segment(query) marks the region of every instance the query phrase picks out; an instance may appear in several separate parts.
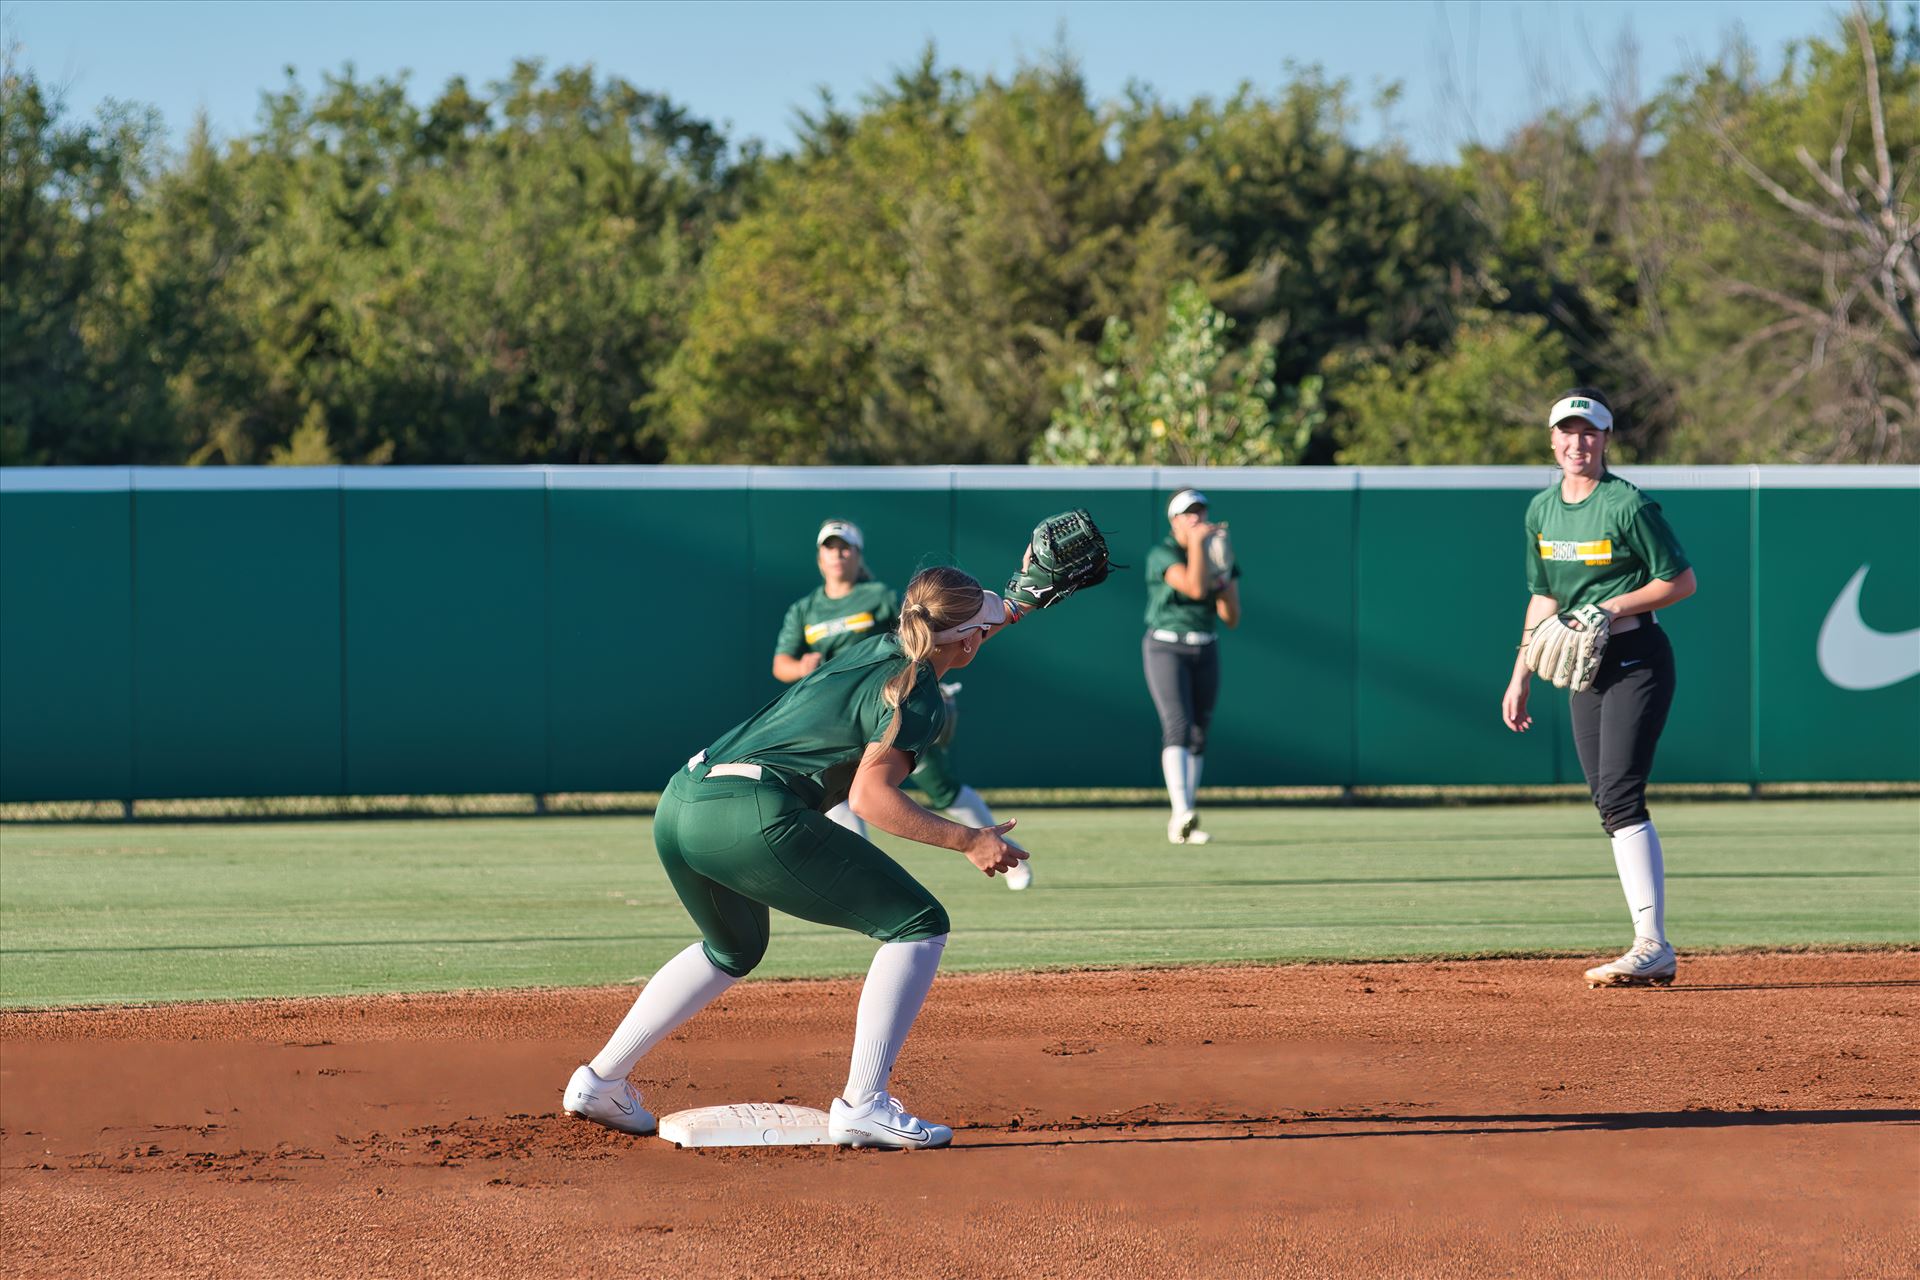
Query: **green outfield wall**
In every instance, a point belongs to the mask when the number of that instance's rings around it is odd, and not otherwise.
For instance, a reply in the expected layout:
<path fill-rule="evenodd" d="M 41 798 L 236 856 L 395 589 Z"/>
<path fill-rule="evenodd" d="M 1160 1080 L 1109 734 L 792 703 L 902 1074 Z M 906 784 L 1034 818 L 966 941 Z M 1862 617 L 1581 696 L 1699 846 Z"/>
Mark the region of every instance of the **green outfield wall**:
<path fill-rule="evenodd" d="M 860 522 L 875 575 L 899 587 L 919 566 L 955 562 L 993 585 L 1004 581 L 1036 519 L 1066 507 L 1089 507 L 1125 565 L 1107 584 L 1001 637 L 962 676 L 959 770 L 976 786 L 1157 786 L 1159 733 L 1140 670 L 1145 557 L 1172 491 L 1199 485 L 1231 527 L 1243 571 L 1243 625 L 1222 641 L 1224 678 L 1205 782 L 1220 785 L 1520 784 L 1579 781 L 1562 696 L 1536 682 L 1534 732 L 1509 734 L 1497 713 L 1525 602 L 1523 510 L 1551 469 L 521 468 L 0 469 L 0 800 L 656 790 L 688 756 L 781 690 L 769 675 L 774 637 L 786 604 L 816 584 L 811 536 L 827 515 Z M 1663 782 L 1920 781 L 1920 468 L 1623 468 L 1663 505 L 1698 571 L 1700 594 L 1663 615 L 1679 654 L 1680 692 L 1655 773 Z"/>

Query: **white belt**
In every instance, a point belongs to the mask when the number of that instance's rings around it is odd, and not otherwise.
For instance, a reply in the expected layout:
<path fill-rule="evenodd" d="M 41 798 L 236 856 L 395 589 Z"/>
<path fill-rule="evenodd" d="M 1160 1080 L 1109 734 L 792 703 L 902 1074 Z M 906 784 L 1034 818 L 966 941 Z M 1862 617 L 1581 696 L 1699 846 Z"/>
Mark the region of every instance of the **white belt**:
<path fill-rule="evenodd" d="M 1191 645 L 1202 645 L 1214 643 L 1217 637 L 1211 632 L 1180 632 L 1156 629 L 1149 632 L 1152 638 L 1161 642 Z"/>
<path fill-rule="evenodd" d="M 738 777 L 760 782 L 763 776 L 763 767 L 757 764 L 743 763 L 727 763 L 710 766 L 705 777 Z M 687 762 L 687 768 L 690 773 L 707 758 L 704 749 Z"/>

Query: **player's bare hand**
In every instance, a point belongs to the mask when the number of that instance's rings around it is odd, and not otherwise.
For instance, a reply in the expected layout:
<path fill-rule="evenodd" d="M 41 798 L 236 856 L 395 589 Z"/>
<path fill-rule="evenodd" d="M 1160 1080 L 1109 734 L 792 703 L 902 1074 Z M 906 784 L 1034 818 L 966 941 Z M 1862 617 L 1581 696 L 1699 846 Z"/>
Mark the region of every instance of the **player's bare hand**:
<path fill-rule="evenodd" d="M 801 656 L 799 660 L 803 677 L 812 673 L 820 666 L 824 659 L 824 655 L 818 651 L 811 651 Z"/>
<path fill-rule="evenodd" d="M 1529 680 L 1523 679 L 1510 684 L 1502 698 L 1502 718 L 1507 727 L 1515 732 L 1525 732 L 1533 722 L 1528 710 Z"/>
<path fill-rule="evenodd" d="M 973 864 L 989 876 L 1011 870 L 1028 857 L 1027 853 L 1004 839 L 1005 834 L 1015 826 L 1017 820 L 1010 819 L 993 827 L 974 829 L 974 833 L 962 851 Z"/>

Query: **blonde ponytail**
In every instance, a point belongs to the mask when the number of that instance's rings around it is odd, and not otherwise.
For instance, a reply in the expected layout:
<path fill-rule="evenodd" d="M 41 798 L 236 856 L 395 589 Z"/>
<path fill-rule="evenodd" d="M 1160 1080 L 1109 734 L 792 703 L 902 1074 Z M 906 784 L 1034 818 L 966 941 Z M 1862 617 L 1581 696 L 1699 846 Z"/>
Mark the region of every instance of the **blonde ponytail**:
<path fill-rule="evenodd" d="M 956 568 L 941 566 L 921 571 L 909 582 L 904 596 L 897 636 L 905 661 L 904 668 L 889 678 L 884 687 L 883 700 L 894 713 L 878 745 L 890 749 L 899 734 L 900 712 L 916 685 L 920 664 L 932 657 L 935 633 L 972 617 L 981 608 L 983 593 L 978 581 Z"/>

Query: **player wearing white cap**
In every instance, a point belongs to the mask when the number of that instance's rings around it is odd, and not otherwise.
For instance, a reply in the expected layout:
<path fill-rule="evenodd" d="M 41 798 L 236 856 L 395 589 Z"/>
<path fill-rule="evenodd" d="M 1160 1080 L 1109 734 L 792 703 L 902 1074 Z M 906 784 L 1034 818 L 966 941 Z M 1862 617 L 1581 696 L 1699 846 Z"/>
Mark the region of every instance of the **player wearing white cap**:
<path fill-rule="evenodd" d="M 1660 840 L 1646 808 L 1645 791 L 1658 741 L 1671 707 L 1676 682 L 1673 649 L 1654 611 L 1683 601 L 1696 591 L 1696 576 L 1658 504 L 1606 468 L 1606 456 L 1615 421 L 1606 397 L 1592 388 L 1578 388 L 1557 399 L 1548 416 L 1552 450 L 1562 476 L 1532 500 L 1526 514 L 1528 604 L 1525 634 L 1562 614 L 1592 605 L 1605 614 L 1605 647 L 1590 687 L 1569 696 L 1575 747 L 1603 827 L 1607 831 L 1634 930 L 1634 945 L 1621 957 L 1585 971 L 1590 986 L 1666 985 L 1674 980 L 1678 963 L 1664 930 L 1664 862 Z M 1533 724 L 1527 709 L 1531 678 L 1524 639 L 1502 702 L 1502 720 L 1517 733 Z"/>
<path fill-rule="evenodd" d="M 1162 727 L 1161 765 L 1172 811 L 1167 836 L 1174 844 L 1204 844 L 1211 838 L 1199 826 L 1196 798 L 1206 752 L 1207 733 L 1221 681 L 1216 625 L 1237 628 L 1240 619 L 1239 568 L 1226 548 L 1225 525 L 1210 523 L 1207 495 L 1189 488 L 1174 495 L 1167 509 L 1171 530 L 1168 537 L 1149 551 L 1146 563 L 1148 601 L 1142 651 L 1147 684 Z"/>
<path fill-rule="evenodd" d="M 812 673 L 821 663 L 858 639 L 894 630 L 899 616 L 898 596 L 891 587 L 874 579 L 864 563 L 864 534 L 854 522 L 835 518 L 824 521 L 816 534 L 816 559 L 823 585 L 794 602 L 787 610 L 776 643 L 771 672 L 783 683 L 794 683 Z M 941 688 L 947 703 L 946 729 L 940 740 L 921 753 L 910 781 L 926 794 L 930 806 L 958 822 L 977 827 L 996 826 L 995 817 L 977 790 L 961 782 L 953 768 L 949 751 L 956 715 L 952 685 Z M 866 825 L 843 804 L 828 815 L 846 828 L 864 834 Z M 1025 890 L 1032 882 L 1032 871 L 1023 863 L 1004 877 L 1009 890 Z"/>

